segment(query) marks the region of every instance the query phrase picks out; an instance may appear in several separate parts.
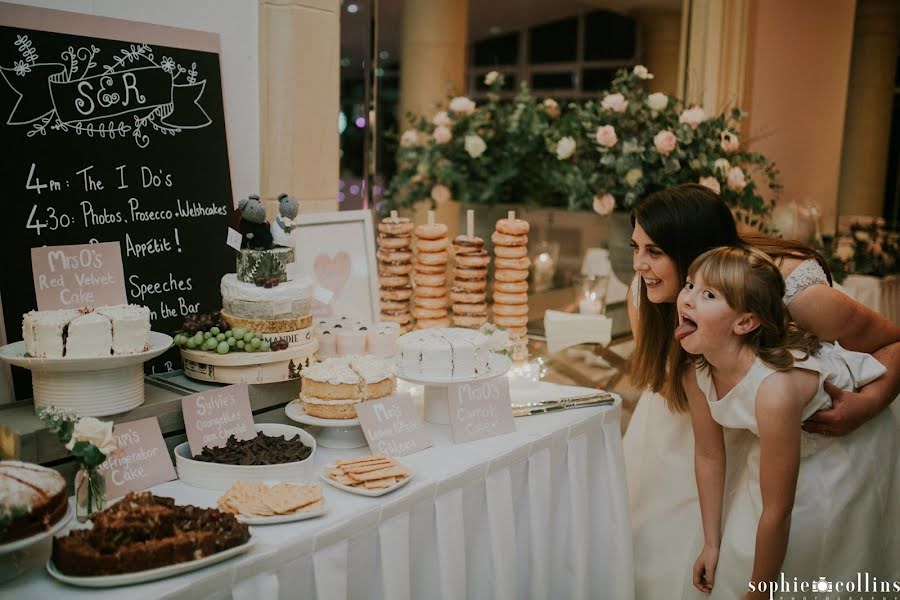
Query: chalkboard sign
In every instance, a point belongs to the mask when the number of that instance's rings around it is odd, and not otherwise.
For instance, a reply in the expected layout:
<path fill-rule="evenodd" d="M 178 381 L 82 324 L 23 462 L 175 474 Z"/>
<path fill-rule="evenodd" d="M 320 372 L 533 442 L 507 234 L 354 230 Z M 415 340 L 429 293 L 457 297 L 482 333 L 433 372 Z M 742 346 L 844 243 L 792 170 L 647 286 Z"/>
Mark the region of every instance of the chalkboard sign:
<path fill-rule="evenodd" d="M 185 314 L 216 309 L 221 305 L 219 283 L 223 274 L 234 269 L 234 252 L 225 243 L 232 198 L 217 39 L 214 35 L 78 14 L 0 4 L 0 147 L 4 147 L 3 184 L 4 201 L 0 215 L 0 294 L 7 343 L 20 340 L 22 314 L 37 307 L 32 281 L 31 254 L 32 247 L 120 241 L 128 302 L 151 308 L 151 329 L 169 333 L 178 328 Z M 176 349 L 147 364 L 148 373 L 180 368 Z M 30 374 L 14 368 L 15 397 L 30 398 Z"/>

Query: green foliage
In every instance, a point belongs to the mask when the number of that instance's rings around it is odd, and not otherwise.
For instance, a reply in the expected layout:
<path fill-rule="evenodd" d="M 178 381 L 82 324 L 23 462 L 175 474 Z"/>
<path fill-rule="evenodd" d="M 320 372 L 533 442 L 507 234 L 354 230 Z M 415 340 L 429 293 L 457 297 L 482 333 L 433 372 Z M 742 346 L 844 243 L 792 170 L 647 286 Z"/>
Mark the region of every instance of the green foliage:
<path fill-rule="evenodd" d="M 680 100 L 668 96 L 664 107 L 651 108 L 651 99 L 659 103 L 662 95 L 651 96 L 646 89 L 645 72 L 620 69 L 609 90 L 600 94 L 600 100 L 560 107 L 552 100 L 537 101 L 524 84 L 512 102 L 501 102 L 498 93 L 503 83 L 500 75 L 491 83 L 487 101 L 473 110 L 448 110 L 445 119 L 408 115 L 412 127 L 402 135 L 397 155 L 398 169 L 385 194 L 384 212 L 431 198 L 434 185 L 445 185 L 454 199 L 469 203 L 517 203 L 582 210 L 591 208 L 596 195 L 612 194 L 619 209 L 628 209 L 639 198 L 653 191 L 712 177 L 739 220 L 764 229 L 773 205 L 763 194 L 774 196 L 780 189 L 776 167 L 762 155 L 740 149 L 736 139 L 742 112 L 738 109 L 704 119 L 695 127 L 680 121 L 685 107 Z M 667 129 L 678 139 L 674 149 L 666 156 L 656 149 L 653 137 Z M 613 126 L 618 141 L 608 147 L 599 145 L 597 135 L 600 126 Z M 466 150 L 466 136 L 480 136 L 487 148 L 477 157 Z M 603 98 L 618 93 L 628 105 L 620 112 L 603 106 Z M 448 125 L 453 138 L 439 144 L 434 132 L 440 122 Z M 571 155 L 564 151 L 564 137 L 576 142 Z M 467 108 L 465 103 L 455 98 L 449 106 Z M 729 187 L 729 171 L 740 166 L 740 175 L 734 174 Z M 722 135 L 734 136 L 732 145 L 722 143 Z"/>

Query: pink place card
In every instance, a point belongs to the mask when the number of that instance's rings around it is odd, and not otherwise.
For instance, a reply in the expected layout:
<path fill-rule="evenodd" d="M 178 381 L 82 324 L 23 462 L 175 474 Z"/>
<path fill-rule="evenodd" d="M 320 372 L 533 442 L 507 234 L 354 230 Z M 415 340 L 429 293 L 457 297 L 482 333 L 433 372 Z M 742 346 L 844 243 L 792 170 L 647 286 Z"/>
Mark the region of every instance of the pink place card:
<path fill-rule="evenodd" d="M 204 447 L 215 447 L 224 446 L 232 434 L 239 440 L 251 439 L 256 436 L 256 432 L 249 399 L 248 384 L 238 384 L 189 395 L 182 398 L 183 416 L 191 454 L 195 456 L 201 453 Z"/>
<path fill-rule="evenodd" d="M 404 456 L 420 451 L 433 445 L 425 429 L 423 420 L 414 406 L 411 397 L 407 394 L 395 394 L 380 399 L 363 402 L 356 405 L 356 411 L 364 434 L 373 453 L 397 457 Z"/>
<path fill-rule="evenodd" d="M 107 306 L 127 303 L 120 242 L 31 248 L 33 278 L 38 310 L 49 310 L 70 308 Z"/>
<path fill-rule="evenodd" d="M 489 379 L 475 382 L 451 384 L 448 388 L 448 396 L 450 425 L 453 441 L 457 444 L 500 435 L 516 431 L 510 400 L 509 382 L 505 374 Z"/>
<path fill-rule="evenodd" d="M 156 417 L 148 418 L 114 425 L 113 432 L 118 444 L 118 449 L 101 464 L 100 468 L 106 481 L 107 498 L 113 500 L 133 491 L 139 491 L 176 478 L 176 474 Z"/>

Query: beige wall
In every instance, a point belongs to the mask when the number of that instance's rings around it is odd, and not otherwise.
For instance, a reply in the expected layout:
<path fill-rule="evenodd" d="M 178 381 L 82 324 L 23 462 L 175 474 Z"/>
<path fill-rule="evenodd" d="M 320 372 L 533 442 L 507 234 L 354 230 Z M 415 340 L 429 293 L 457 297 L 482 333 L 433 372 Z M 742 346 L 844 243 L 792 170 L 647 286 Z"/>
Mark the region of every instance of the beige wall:
<path fill-rule="evenodd" d="M 784 185 L 782 200 L 817 204 L 823 212 L 823 231 L 833 231 L 836 218 L 841 156 L 855 7 L 855 0 L 756 0 L 751 7 L 748 47 L 748 67 L 743 106 L 749 113 L 745 135 L 753 148 L 774 160 L 781 172 Z"/>

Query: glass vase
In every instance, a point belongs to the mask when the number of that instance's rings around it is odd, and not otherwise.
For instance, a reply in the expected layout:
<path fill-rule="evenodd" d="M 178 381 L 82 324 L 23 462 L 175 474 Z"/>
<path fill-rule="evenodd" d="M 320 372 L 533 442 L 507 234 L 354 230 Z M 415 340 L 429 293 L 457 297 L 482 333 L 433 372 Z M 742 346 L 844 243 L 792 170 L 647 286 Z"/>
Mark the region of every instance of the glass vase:
<path fill-rule="evenodd" d="M 75 487 L 76 517 L 79 522 L 83 523 L 90 519 L 92 514 L 103 509 L 105 504 L 106 486 L 105 478 L 98 468 L 81 465 L 75 477 Z"/>

